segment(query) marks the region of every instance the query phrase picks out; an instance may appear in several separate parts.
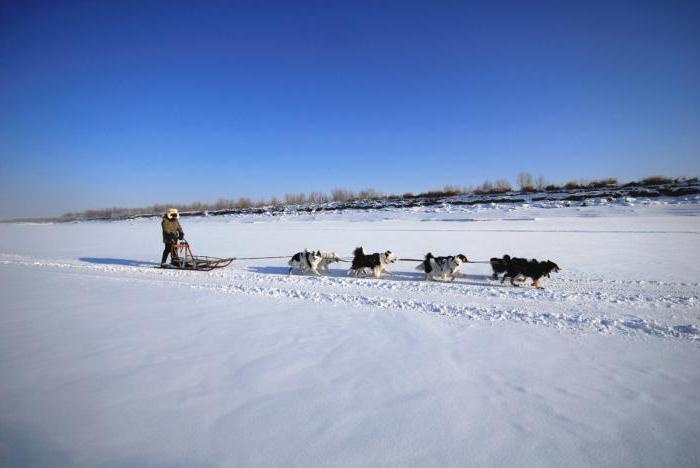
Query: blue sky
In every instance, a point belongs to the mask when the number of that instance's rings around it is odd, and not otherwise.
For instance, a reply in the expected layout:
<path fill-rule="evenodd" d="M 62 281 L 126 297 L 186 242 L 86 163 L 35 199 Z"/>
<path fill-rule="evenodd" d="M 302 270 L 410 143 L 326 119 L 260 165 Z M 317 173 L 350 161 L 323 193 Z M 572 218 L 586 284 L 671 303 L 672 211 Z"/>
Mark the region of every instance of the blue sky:
<path fill-rule="evenodd" d="M 654 174 L 696 175 L 700 173 L 700 3 L 691 1 L 521 2 L 386 1 L 184 2 L 1 2 L 0 18 L 0 217 L 52 215 L 91 208 L 174 202 L 213 201 L 220 197 L 267 197 L 290 192 L 372 187 L 387 192 L 421 191 L 449 184 L 472 185 L 487 179 L 513 178 L 522 170 L 554 181 L 613 176 L 626 180 Z"/>

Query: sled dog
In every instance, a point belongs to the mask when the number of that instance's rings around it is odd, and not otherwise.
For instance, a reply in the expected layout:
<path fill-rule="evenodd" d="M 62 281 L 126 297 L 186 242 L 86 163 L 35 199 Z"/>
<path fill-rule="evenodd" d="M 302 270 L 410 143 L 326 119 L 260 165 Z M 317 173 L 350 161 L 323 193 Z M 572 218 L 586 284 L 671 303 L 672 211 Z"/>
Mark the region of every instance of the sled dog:
<path fill-rule="evenodd" d="M 288 262 L 289 268 L 288 274 L 291 274 L 294 269 L 300 270 L 302 274 L 310 272 L 318 276 L 320 275 L 318 268 L 323 258 L 320 251 L 310 251 L 307 249 L 303 250 L 305 251 L 294 254 Z"/>
<path fill-rule="evenodd" d="M 507 263 L 511 260 L 510 256 L 506 254 L 501 258 L 497 258 L 495 257 L 490 259 L 490 263 L 493 271 L 492 279 L 498 280 L 501 273 L 505 273 L 507 268 Z"/>
<path fill-rule="evenodd" d="M 455 256 L 443 256 L 435 257 L 432 253 L 428 253 L 425 257 L 425 260 L 416 267 L 417 270 L 425 271 L 425 280 L 430 280 L 453 281 L 456 276 L 461 265 L 469 261 L 464 254 L 459 254 Z"/>
<path fill-rule="evenodd" d="M 333 263 L 340 262 L 341 258 L 334 252 L 321 252 L 321 256 L 322 258 L 319 264 L 318 268 L 320 271 L 329 272 L 329 266 Z"/>
<path fill-rule="evenodd" d="M 394 263 L 398 258 L 389 250 L 383 253 L 366 254 L 362 247 L 357 247 L 353 253 L 354 257 L 348 274 L 353 273 L 357 276 L 361 273 L 366 276 L 366 269 L 372 270 L 373 276 L 379 279 L 383 270 L 390 274 L 392 273 L 388 270 L 388 264 Z"/>
<path fill-rule="evenodd" d="M 502 284 L 506 278 L 510 278 L 511 285 L 516 286 L 515 281 L 517 277 L 532 278 L 532 287 L 541 288 L 539 284 L 540 279 L 545 276 L 548 277 L 551 272 L 558 272 L 560 269 L 557 264 L 549 260 L 540 262 L 534 259 L 529 260 L 522 258 L 511 258 L 506 265 L 506 271 L 501 281 Z"/>

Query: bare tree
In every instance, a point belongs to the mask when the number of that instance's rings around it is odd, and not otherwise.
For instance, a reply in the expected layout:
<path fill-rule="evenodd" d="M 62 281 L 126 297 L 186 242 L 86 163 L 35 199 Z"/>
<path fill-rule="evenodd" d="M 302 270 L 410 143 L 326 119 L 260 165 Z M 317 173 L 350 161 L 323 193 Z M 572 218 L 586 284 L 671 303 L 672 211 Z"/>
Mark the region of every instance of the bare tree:
<path fill-rule="evenodd" d="M 537 182 L 536 187 L 538 191 L 542 191 L 546 189 L 547 184 L 546 180 L 544 176 L 539 176 L 537 180 Z"/>
<path fill-rule="evenodd" d="M 359 199 L 376 199 L 380 198 L 384 195 L 383 194 L 375 189 L 371 188 L 367 188 L 369 189 L 365 189 L 358 192 L 357 197 Z"/>
<path fill-rule="evenodd" d="M 329 197 L 325 193 L 319 192 L 312 192 L 308 195 L 307 200 L 309 203 L 320 204 L 325 203 L 329 201 Z"/>
<path fill-rule="evenodd" d="M 528 172 L 519 172 L 517 179 L 520 190 L 525 191 L 530 191 L 534 189 L 534 185 L 533 176 Z"/>
<path fill-rule="evenodd" d="M 305 194 L 301 192 L 296 194 L 287 193 L 284 198 L 285 200 L 285 204 L 290 205 L 297 205 L 302 204 L 306 202 L 306 194 Z"/>
<path fill-rule="evenodd" d="M 503 179 L 498 179 L 494 184 L 494 190 L 498 193 L 503 193 L 508 192 L 512 190 L 512 186 L 511 185 L 507 180 Z"/>
<path fill-rule="evenodd" d="M 331 196 L 333 201 L 340 202 L 348 201 L 354 199 L 356 196 L 354 192 L 350 190 L 338 188 L 334 188 L 331 192 Z"/>

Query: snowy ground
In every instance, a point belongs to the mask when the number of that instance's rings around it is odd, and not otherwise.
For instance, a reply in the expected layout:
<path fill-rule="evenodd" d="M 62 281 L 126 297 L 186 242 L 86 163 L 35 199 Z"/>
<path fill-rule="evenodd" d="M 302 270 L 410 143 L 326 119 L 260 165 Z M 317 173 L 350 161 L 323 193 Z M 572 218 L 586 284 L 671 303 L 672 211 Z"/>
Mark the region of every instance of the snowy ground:
<path fill-rule="evenodd" d="M 700 205 L 697 200 L 680 203 L 625 203 L 574 208 L 489 206 L 317 214 L 275 217 L 251 216 L 185 219 L 182 224 L 197 254 L 241 257 L 291 254 L 305 247 L 333 250 L 346 257 L 359 244 L 369 251 L 392 249 L 401 257 L 463 253 L 475 261 L 508 254 L 556 261 L 563 270 L 543 282 L 545 290 L 504 286 L 488 279 L 488 265 L 468 265 L 455 283 L 424 283 L 411 262 L 396 264 L 392 278 L 379 280 L 347 278 L 344 264 L 336 265 L 329 277 L 286 276 L 286 260 L 237 261 L 225 270 L 205 273 L 152 269 L 162 250 L 158 220 L 44 225 L 0 225 L 0 291 L 0 466 L 212 466 L 518 465 L 523 466 L 700 466 Z"/>

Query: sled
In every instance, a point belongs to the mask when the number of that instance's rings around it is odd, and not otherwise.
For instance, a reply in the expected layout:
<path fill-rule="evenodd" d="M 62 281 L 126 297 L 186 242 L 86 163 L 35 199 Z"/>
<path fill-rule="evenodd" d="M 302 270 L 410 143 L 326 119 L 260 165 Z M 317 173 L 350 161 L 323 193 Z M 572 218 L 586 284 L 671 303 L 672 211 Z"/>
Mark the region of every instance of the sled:
<path fill-rule="evenodd" d="M 214 269 L 222 268 L 228 266 L 235 258 L 222 258 L 203 256 L 194 256 L 189 245 L 186 241 L 181 241 L 171 246 L 171 261 L 170 265 L 159 268 L 167 268 L 184 270 L 203 271 L 210 271 Z"/>

